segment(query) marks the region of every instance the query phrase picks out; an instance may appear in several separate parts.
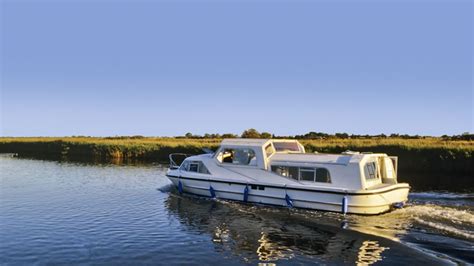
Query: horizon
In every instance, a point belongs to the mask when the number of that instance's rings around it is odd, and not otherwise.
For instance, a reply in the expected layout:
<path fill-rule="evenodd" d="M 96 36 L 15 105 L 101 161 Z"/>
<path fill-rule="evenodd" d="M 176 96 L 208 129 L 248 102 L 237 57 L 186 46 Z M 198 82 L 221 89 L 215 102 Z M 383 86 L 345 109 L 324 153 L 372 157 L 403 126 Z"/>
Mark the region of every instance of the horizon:
<path fill-rule="evenodd" d="M 187 138 L 191 139 L 196 138 L 223 138 L 223 135 L 234 135 L 235 138 L 247 138 L 242 136 L 243 132 L 237 133 L 229 132 L 223 133 L 207 132 L 203 134 L 195 134 L 191 132 L 187 132 L 181 135 L 172 135 L 168 136 L 162 135 L 93 135 L 69 135 L 47 136 L 0 136 L 0 138 Z M 407 138 L 417 137 L 424 138 L 442 138 L 443 136 L 450 137 L 454 137 L 470 135 L 474 135 L 472 132 L 464 132 L 460 134 L 449 135 L 445 134 L 441 135 L 423 135 L 415 134 L 413 135 L 401 133 L 396 133 L 386 134 L 382 133 L 378 134 L 357 134 L 345 132 L 325 133 L 327 132 L 309 131 L 304 133 L 300 133 L 293 135 L 278 135 L 271 132 L 257 130 L 259 134 L 267 133 L 271 134 L 272 138 L 283 138 L 285 137 L 294 138 L 306 135 L 312 133 L 322 134 L 326 134 L 330 137 L 334 137 L 339 138 L 335 135 L 340 134 L 347 134 L 349 138 L 354 137 L 377 137 L 384 136 L 387 138 Z M 206 137 L 206 135 L 218 135 L 215 137 Z M 189 133 L 193 135 L 190 137 L 184 136 Z"/>
<path fill-rule="evenodd" d="M 474 132 L 473 55 L 473 5 L 472 1 L 352 2 L 328 2 L 230 3 L 108 2 L 35 2 L 6 0 L 1 3 L 1 97 L 0 137 L 121 136 L 181 136 L 189 132 L 199 135 L 216 132 L 238 134 L 249 128 L 282 136 L 302 135 L 312 131 L 361 135 L 400 134 L 427 136 L 457 135 Z"/>

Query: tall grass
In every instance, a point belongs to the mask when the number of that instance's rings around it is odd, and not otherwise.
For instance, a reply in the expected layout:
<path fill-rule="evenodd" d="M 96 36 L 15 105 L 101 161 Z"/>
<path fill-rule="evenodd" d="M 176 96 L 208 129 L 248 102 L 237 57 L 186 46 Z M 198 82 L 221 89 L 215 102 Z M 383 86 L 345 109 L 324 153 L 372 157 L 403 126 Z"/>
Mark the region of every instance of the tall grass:
<path fill-rule="evenodd" d="M 313 151 L 335 153 L 339 153 L 347 150 L 351 150 L 365 152 L 374 152 L 385 153 L 399 157 L 399 170 L 406 171 L 428 173 L 470 174 L 474 176 L 474 141 L 446 141 L 436 138 L 431 138 L 427 139 L 357 139 L 351 140 L 347 139 L 329 140 L 321 140 L 301 141 L 309 152 Z"/>
<path fill-rule="evenodd" d="M 129 139 L 88 138 L 78 138 L 70 137 L 60 138 L 43 137 L 39 138 L 0 138 L 0 152 L 5 153 L 17 153 L 21 155 L 31 156 L 60 157 L 65 157 L 73 159 L 84 158 L 89 158 L 95 160 L 104 160 L 121 158 L 151 161 L 166 161 L 169 153 L 176 152 L 182 152 L 192 154 L 202 153 L 202 148 L 213 148 L 217 147 L 219 142 L 216 140 L 202 140 L 198 141 L 191 139 L 157 138 Z"/>
<path fill-rule="evenodd" d="M 0 138 L 0 152 L 17 153 L 24 156 L 59 158 L 101 160 L 126 159 L 144 161 L 151 161 L 166 162 L 169 153 L 180 152 L 191 154 L 197 154 L 202 153 L 202 148 L 216 149 L 222 139 L 150 138 L 121 138 L 65 137 L 61 138 L 47 137 L 36 137 L 34 138 Z M 474 177 L 474 141 L 451 141 L 438 138 L 410 139 L 392 138 L 381 138 L 377 139 L 336 139 L 314 140 L 300 140 L 309 152 L 339 153 L 348 150 L 368 152 L 380 152 L 399 157 L 399 171 L 406 173 L 443 174 L 461 175 Z"/>

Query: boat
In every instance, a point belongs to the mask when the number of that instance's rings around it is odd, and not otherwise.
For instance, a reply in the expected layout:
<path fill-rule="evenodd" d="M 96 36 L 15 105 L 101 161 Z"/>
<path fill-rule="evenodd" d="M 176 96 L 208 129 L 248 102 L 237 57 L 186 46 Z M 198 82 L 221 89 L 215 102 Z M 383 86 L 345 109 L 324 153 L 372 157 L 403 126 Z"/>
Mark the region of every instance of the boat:
<path fill-rule="evenodd" d="M 169 154 L 170 166 L 166 175 L 181 193 L 194 194 L 200 196 L 262 204 L 346 213 L 371 215 L 384 213 L 403 206 L 407 200 L 410 187 L 408 183 L 401 183 L 397 181 L 398 158 L 381 153 L 364 153 L 348 151 L 340 154 L 306 153 L 304 146 L 296 140 L 274 139 L 243 139 L 224 139 L 216 152 L 209 151 L 203 154 L 190 156 L 183 154 Z"/>

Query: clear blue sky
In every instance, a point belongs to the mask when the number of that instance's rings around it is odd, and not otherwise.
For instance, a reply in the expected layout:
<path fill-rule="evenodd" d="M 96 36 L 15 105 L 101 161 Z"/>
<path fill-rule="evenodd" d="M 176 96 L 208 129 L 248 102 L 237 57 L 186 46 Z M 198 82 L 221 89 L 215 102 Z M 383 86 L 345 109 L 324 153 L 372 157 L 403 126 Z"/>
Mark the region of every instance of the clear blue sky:
<path fill-rule="evenodd" d="M 191 133 L 239 133 L 250 127 L 280 135 L 302 134 L 309 131 L 344 132 L 359 134 L 400 133 L 428 135 L 457 134 L 473 130 L 473 1 L 364 1 L 260 2 L 240 1 L 188 3 L 184 2 L 134 1 L 21 1 L 1 0 L 1 136 L 129 135 L 170 136 Z"/>

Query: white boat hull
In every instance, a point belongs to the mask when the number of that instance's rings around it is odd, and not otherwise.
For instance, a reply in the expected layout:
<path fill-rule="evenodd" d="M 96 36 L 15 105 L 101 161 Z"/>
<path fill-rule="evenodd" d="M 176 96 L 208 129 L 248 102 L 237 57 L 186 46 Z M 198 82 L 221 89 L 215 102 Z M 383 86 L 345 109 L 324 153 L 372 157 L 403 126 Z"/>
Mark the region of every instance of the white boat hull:
<path fill-rule="evenodd" d="M 397 184 L 386 186 L 382 189 L 353 192 L 318 189 L 308 189 L 272 186 L 253 184 L 246 184 L 229 181 L 221 181 L 192 178 L 179 177 L 168 175 L 168 177 L 173 183 L 177 187 L 183 192 L 197 195 L 207 197 L 215 196 L 216 198 L 255 203 L 282 206 L 289 206 L 301 208 L 328 211 L 370 215 L 383 213 L 391 210 L 395 204 L 399 205 L 404 204 L 407 200 L 409 189 L 408 184 Z M 247 186 L 248 194 L 244 193 Z M 287 194 L 290 200 L 289 204 Z"/>

